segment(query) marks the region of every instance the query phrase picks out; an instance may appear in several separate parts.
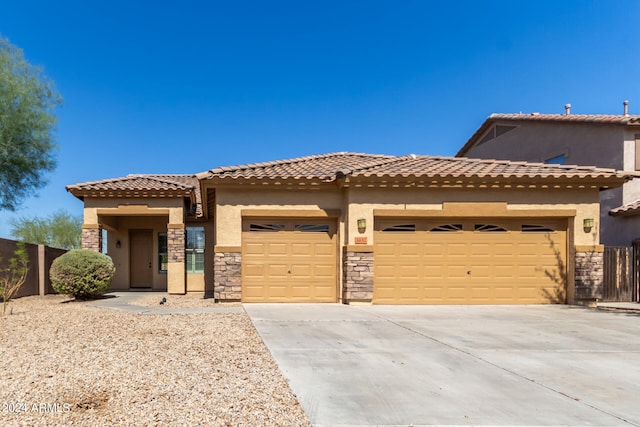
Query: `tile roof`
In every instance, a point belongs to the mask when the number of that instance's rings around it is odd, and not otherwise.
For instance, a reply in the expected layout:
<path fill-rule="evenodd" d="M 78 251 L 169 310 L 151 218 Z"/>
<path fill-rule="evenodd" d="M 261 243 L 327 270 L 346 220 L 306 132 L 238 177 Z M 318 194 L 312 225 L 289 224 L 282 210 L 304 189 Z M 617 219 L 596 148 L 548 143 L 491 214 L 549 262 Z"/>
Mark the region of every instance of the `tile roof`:
<path fill-rule="evenodd" d="M 518 113 L 492 113 L 467 141 L 455 156 L 464 156 L 468 150 L 472 147 L 479 138 L 483 136 L 493 123 L 497 121 L 517 121 L 540 122 L 575 123 L 596 124 L 608 124 L 630 126 L 640 126 L 640 115 L 616 115 L 594 114 L 550 114 L 532 113 L 528 114 Z"/>
<path fill-rule="evenodd" d="M 526 114 L 520 113 L 514 114 L 494 113 L 489 116 L 488 120 L 507 120 L 530 121 L 546 121 L 569 122 L 592 123 L 618 124 L 623 125 L 640 125 L 640 115 L 616 115 L 594 114 L 548 114 L 534 113 Z"/>
<path fill-rule="evenodd" d="M 631 216 L 640 214 L 640 200 L 636 200 L 636 201 L 629 203 L 613 209 L 609 211 L 609 215 L 614 216 Z"/>
<path fill-rule="evenodd" d="M 260 163 L 255 163 L 229 167 L 220 167 L 196 175 L 200 179 L 225 178 L 239 179 L 243 178 L 276 179 L 334 179 L 338 172 L 347 175 L 355 169 L 383 164 L 396 160 L 395 156 L 358 153 L 339 152 Z"/>
<path fill-rule="evenodd" d="M 557 179 L 562 178 L 618 179 L 622 180 L 632 178 L 615 170 L 585 166 L 554 165 L 500 160 L 485 160 L 456 157 L 421 156 L 413 155 L 401 156 L 373 155 L 358 153 L 330 153 L 322 155 L 303 157 L 273 162 L 217 168 L 197 175 L 199 179 L 213 179 L 226 182 L 247 179 L 315 179 L 329 182 L 345 176 L 354 177 L 433 178 L 529 178 Z"/>
<path fill-rule="evenodd" d="M 201 193 L 198 179 L 193 175 L 151 174 L 131 174 L 123 177 L 80 183 L 67 186 L 66 189 L 75 196 L 81 199 L 85 196 L 94 194 L 107 193 L 111 197 L 126 196 L 132 193 L 139 193 L 162 194 L 168 197 L 181 197 L 190 196 L 195 203 L 196 209 L 196 216 L 200 216 L 201 212 Z"/>

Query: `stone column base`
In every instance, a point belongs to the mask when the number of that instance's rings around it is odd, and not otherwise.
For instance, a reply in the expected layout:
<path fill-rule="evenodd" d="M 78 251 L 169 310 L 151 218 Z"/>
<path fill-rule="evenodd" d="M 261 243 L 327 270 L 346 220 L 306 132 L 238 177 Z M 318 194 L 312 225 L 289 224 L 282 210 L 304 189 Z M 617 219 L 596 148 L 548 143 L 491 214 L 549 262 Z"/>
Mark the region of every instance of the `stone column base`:
<path fill-rule="evenodd" d="M 241 301 L 242 292 L 241 287 L 241 252 L 216 252 L 214 255 L 214 296 L 215 300 L 224 302 L 237 301 Z"/>
<path fill-rule="evenodd" d="M 373 252 L 361 252 L 345 251 L 343 257 L 343 269 L 344 273 L 343 288 L 343 302 L 347 303 L 362 302 L 371 302 L 373 297 Z"/>
<path fill-rule="evenodd" d="M 574 299 L 577 304 L 584 304 L 589 305 L 590 302 L 594 302 L 602 298 L 603 294 L 604 266 L 604 256 L 603 252 L 593 251 L 587 252 L 576 252 L 575 257 L 575 295 Z"/>

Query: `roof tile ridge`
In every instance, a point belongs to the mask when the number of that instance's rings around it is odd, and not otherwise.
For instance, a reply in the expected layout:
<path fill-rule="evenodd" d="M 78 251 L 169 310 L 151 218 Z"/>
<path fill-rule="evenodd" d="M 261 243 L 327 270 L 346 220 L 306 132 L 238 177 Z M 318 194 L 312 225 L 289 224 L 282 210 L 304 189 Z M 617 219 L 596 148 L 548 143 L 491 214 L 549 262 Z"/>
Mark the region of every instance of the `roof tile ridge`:
<path fill-rule="evenodd" d="M 377 157 L 386 156 L 382 155 L 351 152 L 330 152 L 328 153 L 311 155 L 271 161 L 251 163 L 231 166 L 220 166 L 205 172 L 196 174 L 196 177 L 200 178 L 208 174 L 212 174 L 224 172 L 239 171 L 243 170 L 260 168 L 272 166 L 287 165 L 313 160 L 342 156 L 356 156 Z"/>
<path fill-rule="evenodd" d="M 143 178 L 151 180 L 156 182 L 181 186 L 188 189 L 194 189 L 196 185 L 190 185 L 180 182 L 160 178 L 151 174 L 130 174 L 125 178 Z M 182 176 L 188 176 L 187 174 Z"/>
<path fill-rule="evenodd" d="M 379 155 L 380 157 L 384 156 L 385 158 L 379 162 L 374 164 L 361 167 L 357 167 L 351 170 L 350 173 L 362 173 L 368 170 L 373 169 L 378 167 L 400 162 L 400 161 L 408 159 L 413 159 L 412 155 L 394 156 Z"/>
<path fill-rule="evenodd" d="M 207 172 L 211 173 L 224 172 L 244 170 L 271 166 L 291 164 L 309 160 L 314 159 L 326 157 L 341 153 L 326 153 L 326 154 L 303 156 L 292 158 L 287 159 L 275 160 L 263 162 L 257 162 L 237 165 L 227 166 L 220 166 L 216 168 L 212 169 Z"/>

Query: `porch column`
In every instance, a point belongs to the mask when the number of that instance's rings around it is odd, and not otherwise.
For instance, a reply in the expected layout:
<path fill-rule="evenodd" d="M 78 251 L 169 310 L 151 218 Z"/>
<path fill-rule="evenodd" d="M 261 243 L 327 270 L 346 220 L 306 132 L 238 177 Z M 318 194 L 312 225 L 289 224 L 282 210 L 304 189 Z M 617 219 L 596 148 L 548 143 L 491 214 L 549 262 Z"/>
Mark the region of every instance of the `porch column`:
<path fill-rule="evenodd" d="M 167 227 L 168 264 L 167 273 L 167 291 L 171 294 L 185 294 L 186 290 L 185 271 L 185 227 L 184 223 L 174 224 L 169 223 Z"/>
<path fill-rule="evenodd" d="M 102 251 L 102 227 L 98 224 L 82 224 L 82 248 L 85 249 L 100 252 Z"/>

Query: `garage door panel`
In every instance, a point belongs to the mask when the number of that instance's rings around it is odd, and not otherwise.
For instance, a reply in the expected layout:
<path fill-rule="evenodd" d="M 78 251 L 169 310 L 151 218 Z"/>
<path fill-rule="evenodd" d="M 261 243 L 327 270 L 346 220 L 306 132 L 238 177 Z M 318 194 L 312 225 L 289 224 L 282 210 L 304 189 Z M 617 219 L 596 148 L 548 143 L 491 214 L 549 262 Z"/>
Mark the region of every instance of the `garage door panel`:
<path fill-rule="evenodd" d="M 275 223 L 281 224 L 276 231 L 271 229 L 264 233 L 265 227 L 251 227 L 245 223 L 242 239 L 242 300 L 246 302 L 335 302 L 337 298 L 337 255 L 335 226 L 328 222 L 292 219 L 285 221 L 264 220 L 264 224 Z M 252 219 L 251 224 L 260 222 Z"/>
<path fill-rule="evenodd" d="M 426 220 L 416 220 L 415 233 L 386 233 L 377 227 L 374 238 L 374 303 L 407 303 L 418 304 L 433 303 L 456 304 L 522 304 L 562 302 L 566 291 L 566 285 L 559 278 L 559 271 L 566 268 L 566 222 L 542 219 L 481 221 L 476 228 L 471 220 L 451 219 L 449 226 L 443 219 L 438 232 L 429 232 L 435 227 Z M 529 232 L 542 229 L 536 223 L 542 221 L 554 231 Z M 412 277 L 419 279 L 413 283 Z"/>

